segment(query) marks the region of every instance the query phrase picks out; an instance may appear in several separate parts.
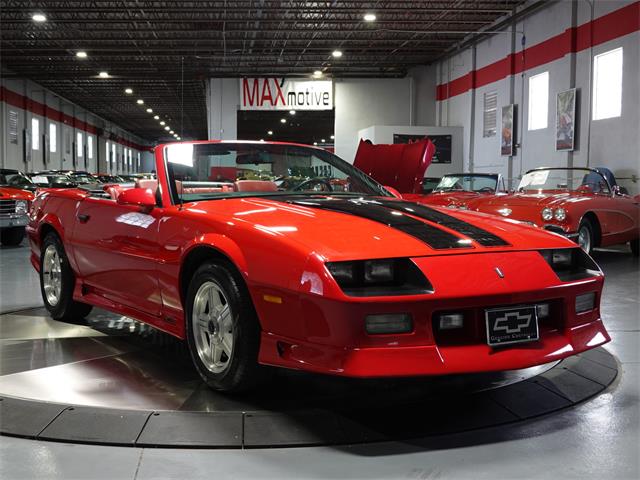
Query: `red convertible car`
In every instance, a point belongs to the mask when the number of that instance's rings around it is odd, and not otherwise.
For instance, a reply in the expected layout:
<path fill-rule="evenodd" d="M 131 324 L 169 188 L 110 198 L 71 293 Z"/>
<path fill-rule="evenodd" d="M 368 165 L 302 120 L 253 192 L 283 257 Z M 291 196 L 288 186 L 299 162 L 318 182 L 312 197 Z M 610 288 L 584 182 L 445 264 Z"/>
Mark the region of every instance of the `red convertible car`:
<path fill-rule="evenodd" d="M 103 195 L 83 188 L 40 192 L 33 203 L 28 230 L 32 250 L 31 261 L 40 276 L 44 304 L 54 319 L 77 319 L 96 306 L 140 320 L 187 341 L 194 364 L 202 377 L 213 389 L 232 391 L 245 390 L 265 380 L 265 365 L 354 377 L 414 376 L 516 369 L 552 362 L 610 341 L 599 314 L 603 274 L 590 257 L 569 240 L 536 228 L 484 214 L 429 207 L 393 198 L 383 186 L 326 150 L 293 144 L 254 142 L 190 142 L 157 146 L 155 151 L 158 180 L 138 180 L 136 187 L 106 186 Z M 260 180 L 237 180 L 249 170 L 260 171 Z M 226 180 L 217 174 L 224 167 Z M 303 170 L 309 178 L 298 178 Z"/>
<path fill-rule="evenodd" d="M 450 174 L 444 175 L 434 189 L 428 195 L 420 194 L 402 194 L 402 198 L 424 204 L 429 205 L 440 206 L 452 208 L 465 208 L 468 202 L 475 199 L 485 197 L 492 195 L 499 195 L 508 193 L 502 175 L 490 173 L 463 173 L 461 174 Z"/>
<path fill-rule="evenodd" d="M 523 177 L 514 194 L 482 197 L 467 202 L 466 207 L 471 210 L 488 213 L 533 224 L 575 240 L 586 252 L 591 253 L 594 247 L 606 246 L 629 243 L 635 257 L 639 254 L 638 244 L 640 235 L 640 196 L 631 197 L 616 185 L 615 178 L 607 168 L 540 168 L 529 171 Z"/>

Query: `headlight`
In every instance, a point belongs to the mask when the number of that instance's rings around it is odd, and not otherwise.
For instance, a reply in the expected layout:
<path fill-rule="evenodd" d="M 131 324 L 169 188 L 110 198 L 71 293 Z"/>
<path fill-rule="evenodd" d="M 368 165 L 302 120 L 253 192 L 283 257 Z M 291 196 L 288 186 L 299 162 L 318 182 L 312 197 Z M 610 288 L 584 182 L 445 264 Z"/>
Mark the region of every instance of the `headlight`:
<path fill-rule="evenodd" d="M 28 201 L 24 200 L 17 200 L 15 204 L 15 213 L 20 214 L 26 214 L 28 211 Z"/>
<path fill-rule="evenodd" d="M 384 259 L 338 262 L 330 262 L 325 265 L 337 283 L 346 295 L 353 296 L 383 296 L 424 294 L 433 292 L 432 285 L 416 265 L 408 257 L 398 259 Z"/>
<path fill-rule="evenodd" d="M 566 210 L 562 208 L 556 208 L 554 212 L 554 218 L 558 221 L 564 221 L 566 217 Z"/>
<path fill-rule="evenodd" d="M 548 208 L 544 208 L 541 213 L 543 220 L 548 221 L 552 219 L 553 217 L 553 213 L 552 209 Z"/>
<path fill-rule="evenodd" d="M 566 282 L 578 280 L 601 275 L 600 269 L 590 256 L 584 252 L 580 247 L 564 249 L 555 249 L 541 250 L 540 253 L 556 274 L 561 281 Z"/>

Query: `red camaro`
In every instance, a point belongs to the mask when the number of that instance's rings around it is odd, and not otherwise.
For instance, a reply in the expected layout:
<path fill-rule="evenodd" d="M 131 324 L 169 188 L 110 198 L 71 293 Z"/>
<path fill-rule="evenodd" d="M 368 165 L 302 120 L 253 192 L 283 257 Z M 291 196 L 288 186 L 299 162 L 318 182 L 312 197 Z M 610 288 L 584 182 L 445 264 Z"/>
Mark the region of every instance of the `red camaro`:
<path fill-rule="evenodd" d="M 465 203 L 468 209 L 492 214 L 527 222 L 574 239 L 588 254 L 594 247 L 607 246 L 629 242 L 634 256 L 639 254 L 638 244 L 640 235 L 640 196 L 631 197 L 615 184 L 613 174 L 605 168 L 592 169 L 588 168 L 539 168 L 527 172 L 523 177 L 517 189 L 513 194 L 479 197 Z"/>
<path fill-rule="evenodd" d="M 412 376 L 517 369 L 554 361 L 605 343 L 610 339 L 601 321 L 599 306 L 604 276 L 592 259 L 571 241 L 536 228 L 488 215 L 425 206 L 390 197 L 387 191 L 369 177 L 325 150 L 292 144 L 225 142 L 195 142 L 163 145 L 156 148 L 157 180 L 138 180 L 136 189 L 107 185 L 105 194 L 79 189 L 47 191 L 35 197 L 28 228 L 34 267 L 39 271 L 45 306 L 55 319 L 79 318 L 96 306 L 138 319 L 186 340 L 199 373 L 212 388 L 227 391 L 247 389 L 265 379 L 263 364 L 352 377 Z M 245 180 L 250 170 L 258 180 Z"/>

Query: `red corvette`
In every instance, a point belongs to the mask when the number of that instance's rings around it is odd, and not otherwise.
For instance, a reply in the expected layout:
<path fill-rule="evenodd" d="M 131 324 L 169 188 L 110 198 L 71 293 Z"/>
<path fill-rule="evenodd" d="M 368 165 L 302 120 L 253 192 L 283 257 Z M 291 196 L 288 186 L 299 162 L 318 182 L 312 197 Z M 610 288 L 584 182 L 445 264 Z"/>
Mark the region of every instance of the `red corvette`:
<path fill-rule="evenodd" d="M 265 379 L 263 364 L 352 377 L 412 376 L 517 369 L 554 361 L 610 341 L 601 319 L 599 306 L 604 276 L 592 259 L 571 241 L 533 227 L 482 214 L 428 207 L 390 197 L 384 187 L 326 150 L 291 144 L 226 142 L 197 142 L 163 145 L 156 148 L 157 180 L 138 180 L 136 189 L 106 185 L 104 195 L 81 189 L 43 191 L 35 198 L 28 227 L 33 265 L 39 272 L 45 306 L 55 319 L 79 318 L 95 305 L 140 320 L 186 340 L 194 363 L 204 380 L 216 390 L 235 391 L 250 388 Z M 252 169 L 259 180 L 241 180 Z"/>
<path fill-rule="evenodd" d="M 466 203 L 468 209 L 492 214 L 527 222 L 574 239 L 589 254 L 595 247 L 629 243 L 635 257 L 639 254 L 638 244 L 640 235 L 640 196 L 632 197 L 617 186 L 613 174 L 605 168 L 539 168 L 527 172 L 523 177 L 515 193 L 508 195 L 502 195 L 479 197 Z"/>

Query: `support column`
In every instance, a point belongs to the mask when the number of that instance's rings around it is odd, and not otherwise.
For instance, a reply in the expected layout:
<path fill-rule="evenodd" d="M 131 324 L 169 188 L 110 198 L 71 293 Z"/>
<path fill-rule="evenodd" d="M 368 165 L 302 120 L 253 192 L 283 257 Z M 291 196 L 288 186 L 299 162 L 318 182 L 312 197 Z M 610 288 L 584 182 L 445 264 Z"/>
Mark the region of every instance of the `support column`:
<path fill-rule="evenodd" d="M 207 103 L 208 137 L 211 140 L 237 140 L 237 112 L 239 105 L 239 80 L 236 78 L 211 78 L 207 85 Z"/>

